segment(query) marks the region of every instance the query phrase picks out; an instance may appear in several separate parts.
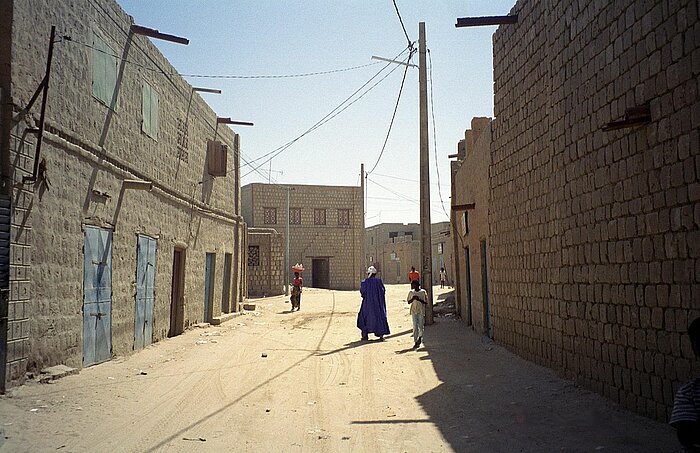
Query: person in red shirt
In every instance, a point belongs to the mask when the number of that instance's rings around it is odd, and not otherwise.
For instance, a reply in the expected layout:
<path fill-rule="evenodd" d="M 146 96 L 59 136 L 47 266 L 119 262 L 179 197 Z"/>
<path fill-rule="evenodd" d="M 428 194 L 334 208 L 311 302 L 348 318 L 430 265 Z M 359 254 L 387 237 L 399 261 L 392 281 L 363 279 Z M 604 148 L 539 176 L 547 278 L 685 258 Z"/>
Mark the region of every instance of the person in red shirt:
<path fill-rule="evenodd" d="M 294 311 L 295 307 L 298 312 L 300 309 L 300 305 L 301 295 L 303 283 L 303 278 L 301 277 L 299 272 L 294 272 L 295 277 L 293 281 L 292 286 L 291 298 L 290 298 L 292 306 L 291 311 Z"/>
<path fill-rule="evenodd" d="M 411 283 L 414 281 L 419 281 L 420 277 L 420 275 L 418 271 L 412 265 L 411 270 L 409 273 L 409 283 Z"/>

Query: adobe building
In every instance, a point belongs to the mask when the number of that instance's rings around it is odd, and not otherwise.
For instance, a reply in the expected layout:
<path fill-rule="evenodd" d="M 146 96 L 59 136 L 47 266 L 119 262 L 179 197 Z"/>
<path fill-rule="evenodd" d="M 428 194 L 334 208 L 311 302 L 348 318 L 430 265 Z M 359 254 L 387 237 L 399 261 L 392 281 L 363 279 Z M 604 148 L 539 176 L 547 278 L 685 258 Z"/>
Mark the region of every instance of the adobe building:
<path fill-rule="evenodd" d="M 420 271 L 420 225 L 413 223 L 382 223 L 365 228 L 365 267 L 372 265 L 378 270 L 378 274 L 385 283 L 408 283 L 408 274 L 412 265 Z"/>
<path fill-rule="evenodd" d="M 358 289 L 365 270 L 362 256 L 364 236 L 364 211 L 362 187 L 347 186 L 283 185 L 252 183 L 241 188 L 243 218 L 250 227 L 261 228 L 271 228 L 283 236 L 285 250 L 287 225 L 289 226 L 289 269 L 283 269 L 283 278 L 293 278 L 290 267 L 296 263 L 302 263 L 306 269 L 303 273 L 304 285 L 308 287 L 348 290 Z"/>
<path fill-rule="evenodd" d="M 284 255 L 286 245 L 282 234 L 271 228 L 247 228 L 247 297 L 266 297 L 284 294 L 285 277 L 284 266 Z"/>
<path fill-rule="evenodd" d="M 451 163 L 452 217 L 451 215 L 452 243 L 454 252 L 452 276 L 454 280 L 456 308 L 461 320 L 480 334 L 491 337 L 488 282 L 488 271 L 490 246 L 488 217 L 489 209 L 489 173 L 491 142 L 491 118 L 472 118 L 471 128 L 465 131 L 465 138 L 459 142 L 457 160 Z"/>
<path fill-rule="evenodd" d="M 180 333 L 190 324 L 215 320 L 223 312 L 231 312 L 242 299 L 244 269 L 242 251 L 244 224 L 240 214 L 239 137 L 219 120 L 203 99 L 174 69 L 143 33 L 157 35 L 154 30 L 138 27 L 115 1 L 57 0 L 49 2 L 31 1 L 5 1 L 0 4 L 1 171 L 0 222 L 0 379 L 1 388 L 22 382 L 26 372 L 57 364 L 80 368 L 133 352 L 155 341 Z M 49 44 L 52 26 L 57 27 L 53 45 Z"/>
<path fill-rule="evenodd" d="M 469 178 L 488 174 L 488 231 L 481 223 L 485 212 L 469 214 L 469 222 L 486 237 L 486 289 L 493 339 L 521 356 L 559 371 L 565 376 L 637 412 L 662 421 L 667 420 L 677 388 L 700 370 L 686 333 L 689 322 L 700 315 L 700 179 L 697 162 L 700 154 L 700 67 L 697 63 L 699 11 L 697 2 L 591 2 L 519 0 L 511 12 L 519 14 L 517 24 L 499 26 L 494 36 L 494 115 L 488 172 L 476 169 Z M 465 191 L 462 201 L 480 208 L 479 195 Z M 470 255 L 483 255 L 469 245 Z M 479 272 L 479 267 L 471 266 L 472 275 Z"/>
<path fill-rule="evenodd" d="M 432 271 L 433 285 L 440 285 L 440 272 L 441 268 L 445 269 L 447 275 L 446 286 L 452 286 L 455 275 L 452 266 L 454 259 L 454 249 L 452 237 L 452 229 L 449 221 L 445 221 L 431 224 L 432 266 Z"/>

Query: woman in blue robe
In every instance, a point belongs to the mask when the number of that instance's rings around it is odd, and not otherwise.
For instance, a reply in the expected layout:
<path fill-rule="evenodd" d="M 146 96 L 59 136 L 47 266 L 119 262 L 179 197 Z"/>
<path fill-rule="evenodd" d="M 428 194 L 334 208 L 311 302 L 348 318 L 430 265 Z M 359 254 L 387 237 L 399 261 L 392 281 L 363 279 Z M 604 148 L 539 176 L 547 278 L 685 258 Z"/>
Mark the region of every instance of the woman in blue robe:
<path fill-rule="evenodd" d="M 362 298 L 362 304 L 357 319 L 357 327 L 362 331 L 362 340 L 368 340 L 368 334 L 372 333 L 382 341 L 384 336 L 390 333 L 388 324 L 385 297 L 385 288 L 381 279 L 376 277 L 377 269 L 371 266 L 367 269 L 368 277 L 361 282 L 360 291 Z"/>

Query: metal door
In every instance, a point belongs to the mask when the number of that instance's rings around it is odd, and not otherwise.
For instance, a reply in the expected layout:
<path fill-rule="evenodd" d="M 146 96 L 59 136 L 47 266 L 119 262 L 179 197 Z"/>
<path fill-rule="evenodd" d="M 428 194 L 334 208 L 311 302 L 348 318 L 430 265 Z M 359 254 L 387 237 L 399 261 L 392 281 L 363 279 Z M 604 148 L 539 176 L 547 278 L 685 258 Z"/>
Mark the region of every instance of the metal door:
<path fill-rule="evenodd" d="M 329 263 L 328 259 L 312 259 L 312 286 L 315 288 L 330 288 L 329 275 Z"/>
<path fill-rule="evenodd" d="M 204 307 L 204 322 L 211 322 L 213 307 L 214 281 L 215 271 L 215 261 L 216 255 L 213 253 L 206 253 L 205 274 L 205 284 Z"/>
<path fill-rule="evenodd" d="M 112 350 L 111 339 L 111 312 L 112 290 L 111 274 L 112 266 L 112 231 L 94 227 L 85 227 L 84 254 L 84 280 L 83 284 L 84 300 L 83 311 L 84 321 L 83 344 L 84 353 L 83 366 L 88 366 L 110 360 Z"/>
<path fill-rule="evenodd" d="M 157 244 L 156 240 L 147 236 L 139 235 L 137 242 L 136 294 L 135 299 L 135 316 L 134 349 L 138 350 L 152 343 L 153 331 L 155 286 L 155 278 L 156 252 Z"/>

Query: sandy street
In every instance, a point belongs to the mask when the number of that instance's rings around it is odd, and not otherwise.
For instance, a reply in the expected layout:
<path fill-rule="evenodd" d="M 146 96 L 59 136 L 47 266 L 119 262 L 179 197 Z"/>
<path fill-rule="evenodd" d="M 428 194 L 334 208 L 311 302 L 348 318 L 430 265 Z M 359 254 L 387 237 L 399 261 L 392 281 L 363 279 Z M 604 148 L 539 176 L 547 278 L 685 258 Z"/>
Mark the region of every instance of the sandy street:
<path fill-rule="evenodd" d="M 557 378 L 554 372 L 532 364 L 479 337 L 453 318 L 440 318 L 426 329 L 425 345 L 413 352 L 408 307 L 403 301 L 409 285 L 396 285 L 386 288 L 391 334 L 385 341 L 362 342 L 355 324 L 360 293 L 305 289 L 300 312 L 291 313 L 283 296 L 259 300 L 257 311 L 237 317 L 219 327 L 195 328 L 180 336 L 153 345 L 136 354 L 94 366 L 50 384 L 29 383 L 0 398 L 1 451 L 91 452 L 114 451 L 137 452 L 153 451 L 362 452 L 670 452 L 679 451 L 671 428 L 617 408 L 609 401 Z"/>

